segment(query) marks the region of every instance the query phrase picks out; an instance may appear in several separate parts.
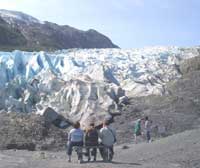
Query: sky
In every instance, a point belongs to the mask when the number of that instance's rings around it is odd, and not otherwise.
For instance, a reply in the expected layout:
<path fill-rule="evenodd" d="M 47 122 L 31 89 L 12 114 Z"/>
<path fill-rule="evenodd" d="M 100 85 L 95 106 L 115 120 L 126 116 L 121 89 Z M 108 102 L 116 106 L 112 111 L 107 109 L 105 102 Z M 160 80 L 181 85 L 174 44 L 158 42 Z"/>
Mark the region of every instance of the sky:
<path fill-rule="evenodd" d="M 63 25 L 68 25 L 83 30 L 94 29 L 107 36 L 117 45 L 122 48 L 140 48 L 150 46 L 193 46 L 200 45 L 200 0 L 0 0 L 0 9 L 14 10 L 23 12 L 31 15 L 43 21 L 48 21 Z"/>

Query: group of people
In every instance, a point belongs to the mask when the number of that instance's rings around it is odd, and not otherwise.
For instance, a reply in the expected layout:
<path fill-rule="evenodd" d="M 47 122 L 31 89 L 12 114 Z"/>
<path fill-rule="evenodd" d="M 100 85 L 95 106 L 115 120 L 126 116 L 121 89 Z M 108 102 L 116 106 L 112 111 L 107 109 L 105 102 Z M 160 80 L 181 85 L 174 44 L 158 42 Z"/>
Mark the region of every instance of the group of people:
<path fill-rule="evenodd" d="M 151 142 L 151 129 L 152 121 L 149 120 L 148 116 L 144 117 L 146 118 L 139 119 L 136 121 L 134 129 L 134 133 L 135 143 L 137 143 L 137 137 L 142 135 L 141 122 L 144 121 L 144 132 L 147 142 Z"/>
<path fill-rule="evenodd" d="M 104 149 L 106 148 L 109 149 L 111 155 L 109 156 L 111 161 L 114 153 L 113 148 L 113 146 L 116 141 L 116 133 L 114 129 L 109 126 L 110 122 L 106 119 L 103 123 L 103 127 L 99 130 L 98 131 L 95 127 L 95 123 L 90 123 L 88 128 L 84 131 L 80 128 L 80 123 L 78 122 L 74 123 L 73 127 L 75 128 L 71 129 L 68 135 L 68 142 L 67 147 L 68 161 L 71 162 L 71 158 L 73 147 L 82 147 L 84 146 L 86 150 L 86 156 L 88 156 L 88 161 L 92 160 L 91 159 L 91 156 L 93 156 L 93 161 L 96 161 L 97 152 L 97 148 L 98 148 L 103 159 L 105 159 Z M 151 142 L 151 129 L 152 121 L 149 120 L 148 116 L 144 117 L 146 118 L 138 119 L 136 122 L 134 128 L 134 133 L 135 143 L 137 143 L 137 137 L 142 135 L 142 128 L 141 124 L 143 120 L 144 122 L 144 129 L 145 135 L 147 142 Z M 82 154 L 78 156 L 78 160 L 82 162 Z"/>
<path fill-rule="evenodd" d="M 74 146 L 79 147 L 81 147 L 85 145 L 86 149 L 86 156 L 88 156 L 88 161 L 92 160 L 91 159 L 91 155 L 93 156 L 93 160 L 96 161 L 97 151 L 97 147 L 99 147 L 99 150 L 102 157 L 104 160 L 104 147 L 109 149 L 111 153 L 111 157 L 114 155 L 113 146 L 116 141 L 116 134 L 114 129 L 109 126 L 109 124 L 110 124 L 108 120 L 106 120 L 103 122 L 103 126 L 99 131 L 95 128 L 95 124 L 94 123 L 90 123 L 89 128 L 88 128 L 84 131 L 80 128 L 80 124 L 81 123 L 77 122 L 73 125 L 74 128 L 69 132 L 68 137 L 67 151 L 68 157 L 68 161 L 71 162 L 71 158 L 72 152 Z M 78 158 L 79 161 L 82 161 L 82 155 L 79 155 Z"/>

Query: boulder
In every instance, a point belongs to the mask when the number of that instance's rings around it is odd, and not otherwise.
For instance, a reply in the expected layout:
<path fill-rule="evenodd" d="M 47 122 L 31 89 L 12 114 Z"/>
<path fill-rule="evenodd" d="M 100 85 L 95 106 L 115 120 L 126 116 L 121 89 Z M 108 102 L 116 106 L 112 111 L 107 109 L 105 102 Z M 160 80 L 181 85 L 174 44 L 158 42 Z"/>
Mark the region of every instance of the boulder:
<path fill-rule="evenodd" d="M 45 121 L 49 123 L 53 123 L 56 126 L 60 128 L 66 128 L 72 125 L 73 123 L 74 122 L 70 121 L 62 116 L 63 115 L 58 114 L 56 111 L 49 107 L 45 109 L 43 113 L 43 115 L 45 119 Z"/>

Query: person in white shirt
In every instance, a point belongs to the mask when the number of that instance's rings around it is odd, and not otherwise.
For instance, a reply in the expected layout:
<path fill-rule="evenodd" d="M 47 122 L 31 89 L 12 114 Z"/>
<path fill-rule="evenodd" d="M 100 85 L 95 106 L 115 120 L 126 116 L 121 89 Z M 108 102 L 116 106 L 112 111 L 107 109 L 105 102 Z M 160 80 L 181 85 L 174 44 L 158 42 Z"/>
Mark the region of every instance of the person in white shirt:
<path fill-rule="evenodd" d="M 113 146 L 116 141 L 116 133 L 114 129 L 109 127 L 109 123 L 110 125 L 109 120 L 108 122 L 107 120 L 103 122 L 103 127 L 100 129 L 99 136 L 100 145 L 102 145 L 110 149 L 111 153 L 110 159 L 112 160 L 112 158 L 114 154 Z M 100 153 L 103 159 L 104 159 L 104 157 L 103 148 L 100 148 Z"/>
<path fill-rule="evenodd" d="M 151 142 L 151 133 L 150 135 L 151 127 L 151 120 L 150 122 L 148 116 L 146 116 L 145 119 L 145 123 L 144 127 L 145 125 L 145 130 L 147 142 Z"/>
<path fill-rule="evenodd" d="M 74 128 L 71 130 L 70 131 L 68 135 L 68 142 L 67 149 L 67 153 L 69 157 L 69 160 L 67 161 L 71 162 L 71 158 L 72 150 L 73 146 L 83 146 L 83 142 L 84 134 L 83 130 L 80 129 L 80 124 L 81 123 L 77 122 L 74 124 Z M 78 158 L 81 162 L 82 159 L 82 156 L 78 156 Z"/>

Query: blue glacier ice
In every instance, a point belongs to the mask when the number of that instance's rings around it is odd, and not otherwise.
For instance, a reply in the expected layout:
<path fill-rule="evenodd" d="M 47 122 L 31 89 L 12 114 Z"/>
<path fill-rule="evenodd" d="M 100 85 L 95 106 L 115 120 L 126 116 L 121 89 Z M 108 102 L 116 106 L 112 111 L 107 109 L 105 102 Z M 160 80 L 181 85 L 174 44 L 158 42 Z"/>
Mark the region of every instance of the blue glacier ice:
<path fill-rule="evenodd" d="M 109 81 L 121 86 L 126 90 L 131 90 L 140 83 L 144 84 L 147 90 L 152 90 L 149 81 L 157 76 L 162 79 L 162 82 L 157 79 L 151 81 L 157 86 L 181 76 L 180 75 L 174 66 L 179 64 L 181 60 L 189 58 L 198 55 L 198 47 L 189 48 L 169 47 L 148 47 L 141 49 L 76 49 L 64 50 L 53 52 L 26 52 L 22 51 L 4 52 L 0 52 L 0 87 L 4 87 L 8 83 L 17 77 L 21 77 L 28 81 L 29 80 L 34 78 L 45 71 L 49 71 L 56 76 L 66 81 L 75 78 L 86 75 L 97 81 Z M 103 67 L 101 68 L 95 68 L 97 67 Z M 172 72 L 174 73 L 167 73 Z"/>

